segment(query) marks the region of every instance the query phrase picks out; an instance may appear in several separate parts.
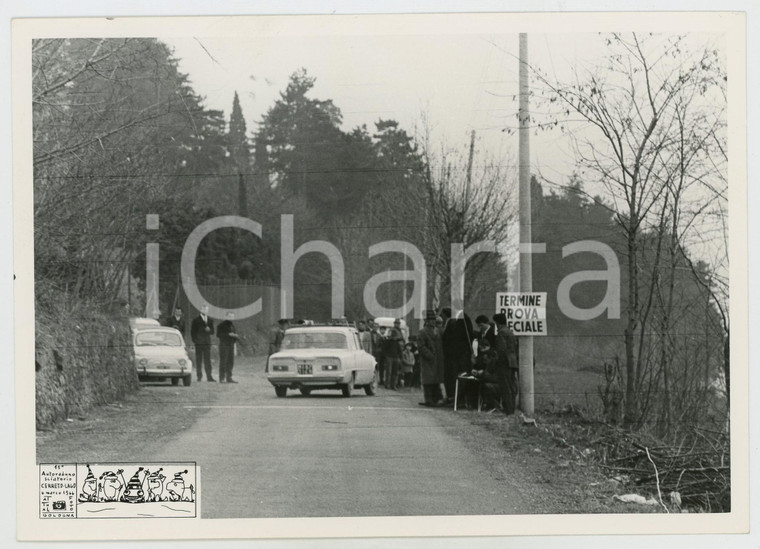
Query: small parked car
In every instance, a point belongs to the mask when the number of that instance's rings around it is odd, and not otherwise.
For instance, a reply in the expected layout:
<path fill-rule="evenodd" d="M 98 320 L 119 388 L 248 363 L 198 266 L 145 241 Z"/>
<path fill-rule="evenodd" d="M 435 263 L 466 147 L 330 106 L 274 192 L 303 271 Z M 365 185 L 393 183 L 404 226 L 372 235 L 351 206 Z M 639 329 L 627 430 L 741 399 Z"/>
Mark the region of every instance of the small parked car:
<path fill-rule="evenodd" d="M 285 333 L 279 352 L 269 356 L 267 372 L 268 380 L 274 387 L 277 397 L 285 397 L 289 389 L 297 389 L 307 397 L 313 390 L 328 389 L 340 389 L 344 397 L 350 397 L 355 388 L 362 388 L 369 397 L 375 394 L 377 388 L 376 365 L 374 357 L 362 349 L 357 329 L 347 326 L 331 326 L 313 325 L 288 329 Z"/>
<path fill-rule="evenodd" d="M 134 329 L 133 338 L 134 358 L 139 380 L 163 381 L 167 378 L 171 380 L 172 385 L 178 385 L 181 378 L 184 386 L 190 386 L 192 378 L 192 363 L 188 356 L 182 334 L 174 328 L 157 326 L 147 326 Z"/>

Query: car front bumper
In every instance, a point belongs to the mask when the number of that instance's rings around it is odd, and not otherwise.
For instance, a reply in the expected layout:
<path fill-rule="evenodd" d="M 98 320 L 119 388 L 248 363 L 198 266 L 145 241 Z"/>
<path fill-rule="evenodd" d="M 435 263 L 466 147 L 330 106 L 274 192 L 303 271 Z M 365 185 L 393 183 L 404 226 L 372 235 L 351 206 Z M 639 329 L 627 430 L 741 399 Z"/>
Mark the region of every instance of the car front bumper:
<path fill-rule="evenodd" d="M 181 377 L 192 374 L 192 369 L 187 367 L 181 368 L 159 368 L 149 366 L 143 367 L 137 367 L 138 376 L 143 377 L 154 377 L 158 378 Z"/>
<path fill-rule="evenodd" d="M 274 386 L 286 386 L 292 388 L 306 388 L 329 387 L 346 384 L 351 380 L 352 374 L 351 372 L 340 373 L 327 375 L 313 376 L 301 376 L 293 374 L 289 375 L 268 375 L 268 381 Z"/>

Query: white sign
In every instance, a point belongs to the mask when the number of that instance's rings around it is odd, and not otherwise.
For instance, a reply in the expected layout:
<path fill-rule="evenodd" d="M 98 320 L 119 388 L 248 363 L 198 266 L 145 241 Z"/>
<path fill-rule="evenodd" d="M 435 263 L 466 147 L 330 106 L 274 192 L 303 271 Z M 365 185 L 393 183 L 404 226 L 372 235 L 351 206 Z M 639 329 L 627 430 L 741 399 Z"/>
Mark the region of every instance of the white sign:
<path fill-rule="evenodd" d="M 547 335 L 546 316 L 546 306 L 547 292 L 541 292 L 527 293 L 507 292 L 496 293 L 496 313 L 506 314 L 507 327 L 517 336 Z"/>

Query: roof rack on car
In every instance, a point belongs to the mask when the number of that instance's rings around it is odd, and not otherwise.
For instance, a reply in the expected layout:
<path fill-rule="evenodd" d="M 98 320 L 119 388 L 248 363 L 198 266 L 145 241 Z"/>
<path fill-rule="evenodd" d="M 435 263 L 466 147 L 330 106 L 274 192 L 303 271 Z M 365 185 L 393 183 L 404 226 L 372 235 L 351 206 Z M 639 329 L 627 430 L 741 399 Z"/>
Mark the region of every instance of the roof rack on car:
<path fill-rule="evenodd" d="M 301 325 L 291 326 L 291 328 L 300 328 L 323 327 L 345 327 L 356 328 L 355 322 L 344 319 L 333 319 L 325 322 L 314 322 L 310 324 L 305 324 Z"/>

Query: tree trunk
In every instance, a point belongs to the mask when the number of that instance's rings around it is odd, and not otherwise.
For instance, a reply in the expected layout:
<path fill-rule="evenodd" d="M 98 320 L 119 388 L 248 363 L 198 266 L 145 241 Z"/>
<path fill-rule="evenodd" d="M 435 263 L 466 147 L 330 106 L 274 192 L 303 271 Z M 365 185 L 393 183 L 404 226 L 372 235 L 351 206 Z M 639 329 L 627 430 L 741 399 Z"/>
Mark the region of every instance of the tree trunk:
<path fill-rule="evenodd" d="M 625 334 L 626 378 L 626 388 L 625 405 L 624 426 L 631 426 L 635 421 L 638 407 L 636 385 L 637 374 L 634 347 L 634 335 L 637 325 L 637 300 L 636 283 L 637 279 L 636 248 L 636 231 L 633 218 L 629 224 L 627 238 L 628 260 L 628 290 L 627 323 Z"/>

